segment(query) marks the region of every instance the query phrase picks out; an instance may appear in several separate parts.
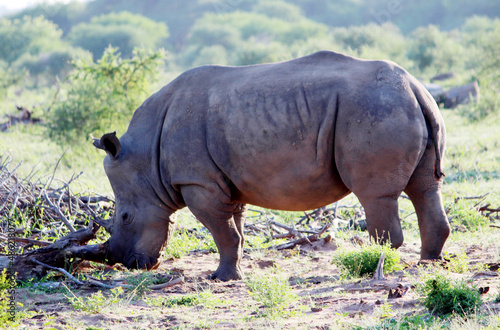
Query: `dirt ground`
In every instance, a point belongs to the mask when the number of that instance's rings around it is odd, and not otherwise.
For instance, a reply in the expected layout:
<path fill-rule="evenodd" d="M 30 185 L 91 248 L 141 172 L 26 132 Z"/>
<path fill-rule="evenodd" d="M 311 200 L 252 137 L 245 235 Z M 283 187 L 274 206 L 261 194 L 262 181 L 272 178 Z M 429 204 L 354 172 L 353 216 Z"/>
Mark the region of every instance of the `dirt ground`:
<path fill-rule="evenodd" d="M 374 280 L 367 278 L 351 280 L 341 279 L 339 270 L 331 261 L 336 248 L 335 239 L 328 243 L 320 241 L 313 246 L 303 245 L 301 250 L 265 251 L 246 253 L 241 264 L 248 277 L 271 276 L 284 273 L 298 300 L 288 307 L 295 312 L 286 317 L 259 317 L 259 312 L 263 307 L 253 299 L 244 280 L 221 282 L 205 279 L 218 265 L 218 254 L 203 251 L 191 253 L 179 259 L 164 260 L 155 274 L 171 274 L 172 278 L 183 276 L 184 282 L 166 289 L 147 292 L 143 298 L 120 303 L 104 308 L 98 313 L 83 312 L 72 307 L 64 293 L 53 293 L 28 289 L 18 289 L 17 296 L 27 310 L 37 312 L 21 321 L 22 327 L 32 329 L 130 329 L 205 328 L 254 329 L 270 328 L 275 329 L 332 329 L 357 325 L 363 327 L 379 325 L 384 319 L 400 319 L 405 316 L 427 313 L 414 289 L 427 273 L 445 271 L 446 265 L 432 264 L 417 265 L 419 258 L 419 243 L 406 243 L 399 249 L 405 269 L 387 275 L 386 280 Z M 499 313 L 500 304 L 492 302 L 498 294 L 500 283 L 498 268 L 498 249 L 496 244 L 476 245 L 464 245 L 470 270 L 479 263 L 489 264 L 488 269 L 461 273 L 448 272 L 448 277 L 463 278 L 479 288 L 489 287 L 488 293 L 484 294 L 482 310 L 491 313 Z M 153 302 L 166 297 L 180 297 L 208 291 L 212 293 L 215 304 L 201 304 L 194 306 L 155 306 Z M 87 297 L 98 290 L 95 286 L 73 291 L 79 296 Z M 390 288 L 398 292 L 400 297 L 388 298 Z M 121 272 L 116 270 L 115 276 Z"/>

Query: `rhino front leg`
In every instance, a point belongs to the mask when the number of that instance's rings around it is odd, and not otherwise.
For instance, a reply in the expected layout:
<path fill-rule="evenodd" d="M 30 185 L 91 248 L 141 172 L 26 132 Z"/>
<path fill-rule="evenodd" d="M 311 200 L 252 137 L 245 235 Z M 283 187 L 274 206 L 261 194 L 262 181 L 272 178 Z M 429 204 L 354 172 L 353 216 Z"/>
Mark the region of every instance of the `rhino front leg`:
<path fill-rule="evenodd" d="M 240 262 L 243 254 L 243 209 L 241 205 L 237 204 L 232 204 L 227 196 L 217 187 L 204 187 L 197 185 L 189 185 L 181 188 L 181 192 L 188 208 L 195 216 L 212 234 L 220 255 L 220 261 L 217 269 L 210 278 L 224 281 L 233 280 L 238 280 L 243 278 L 243 273 L 240 266 Z"/>

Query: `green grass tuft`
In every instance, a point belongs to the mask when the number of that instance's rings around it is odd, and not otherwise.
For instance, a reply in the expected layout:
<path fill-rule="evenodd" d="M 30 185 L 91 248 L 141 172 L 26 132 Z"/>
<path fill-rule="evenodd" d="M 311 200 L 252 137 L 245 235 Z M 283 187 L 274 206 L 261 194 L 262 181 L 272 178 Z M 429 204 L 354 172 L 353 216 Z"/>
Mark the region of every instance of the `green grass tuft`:
<path fill-rule="evenodd" d="M 294 303 L 298 300 L 298 296 L 293 292 L 286 277 L 278 273 L 275 270 L 263 276 L 255 275 L 245 281 L 249 291 L 250 296 L 264 308 L 257 311 L 257 315 L 260 317 L 267 317 L 272 318 L 289 317 L 297 313 L 293 309 L 289 309 L 290 305 Z"/>
<path fill-rule="evenodd" d="M 470 232 L 476 231 L 480 228 L 485 226 L 489 224 L 489 219 L 478 212 L 474 207 L 470 205 L 471 203 L 465 200 L 459 200 L 449 207 L 449 216 L 451 220 L 452 225 L 465 227 Z"/>
<path fill-rule="evenodd" d="M 428 279 L 423 286 L 417 290 L 426 297 L 423 300 L 424 305 L 432 314 L 441 315 L 457 314 L 462 315 L 467 315 L 476 312 L 477 308 L 483 304 L 479 293 L 475 288 L 471 288 L 467 286 L 465 281 L 451 281 L 441 274 L 439 275 L 435 275 Z"/>
<path fill-rule="evenodd" d="M 199 249 L 211 250 L 217 253 L 217 249 L 214 241 L 211 235 L 207 234 L 207 235 L 203 237 L 199 237 L 194 233 L 190 233 L 186 231 L 176 231 L 173 236 L 170 240 L 165 249 L 164 253 L 165 257 L 169 257 L 178 259 L 187 254 L 191 251 Z"/>
<path fill-rule="evenodd" d="M 366 275 L 372 275 L 376 270 L 382 251 L 385 255 L 384 268 L 384 273 L 389 273 L 403 268 L 400 262 L 400 257 L 399 252 L 388 245 L 382 245 L 371 244 L 360 247 L 341 250 L 335 255 L 333 262 L 341 269 L 344 276 L 354 277 L 358 277 Z"/>

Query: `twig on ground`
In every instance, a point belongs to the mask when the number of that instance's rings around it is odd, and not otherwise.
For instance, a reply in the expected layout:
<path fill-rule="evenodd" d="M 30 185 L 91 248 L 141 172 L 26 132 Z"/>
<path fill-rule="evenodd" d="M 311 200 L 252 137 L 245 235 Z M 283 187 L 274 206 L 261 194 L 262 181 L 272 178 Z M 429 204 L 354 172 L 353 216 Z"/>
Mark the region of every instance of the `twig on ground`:
<path fill-rule="evenodd" d="M 478 199 L 482 199 L 488 195 L 490 194 L 488 193 L 485 194 L 480 196 L 472 196 L 460 197 L 456 197 L 455 200 L 455 204 L 460 200 L 467 200 Z"/>
<path fill-rule="evenodd" d="M 327 224 L 316 234 L 311 235 L 307 237 L 303 237 L 294 241 L 290 242 L 289 242 L 275 246 L 270 247 L 267 249 L 273 249 L 278 250 L 289 249 L 293 248 L 297 245 L 305 243 L 310 243 L 319 240 L 320 236 L 332 225 L 328 224 Z"/>
<path fill-rule="evenodd" d="M 276 226 L 284 229 L 288 231 L 291 236 L 289 237 L 300 236 L 298 237 L 302 236 L 296 229 L 285 225 L 280 223 L 273 220 L 269 220 L 269 223 Z"/>
<path fill-rule="evenodd" d="M 148 287 L 152 290 L 158 290 L 173 286 L 184 282 L 184 278 L 183 277 L 179 277 L 179 278 L 172 280 L 166 283 L 161 284 Z"/>
<path fill-rule="evenodd" d="M 30 260 L 44 267 L 51 269 L 56 270 L 62 273 L 71 280 L 80 285 L 83 285 L 84 283 L 80 281 L 64 269 L 63 268 L 55 267 L 48 265 L 33 258 L 30 259 Z"/>
<path fill-rule="evenodd" d="M 52 203 L 47 195 L 46 191 L 43 191 L 44 198 L 45 198 L 47 202 L 59 216 L 62 221 L 64 222 L 67 227 L 71 232 L 75 232 L 76 231 L 64 214 L 61 211 L 61 210 Z"/>
<path fill-rule="evenodd" d="M 495 209 L 496 208 L 490 208 L 490 204 L 487 204 L 478 208 L 478 211 L 482 213 L 487 212 L 489 212 L 484 215 L 488 217 L 492 214 L 495 213 L 497 213 L 497 216 L 500 212 L 500 207 Z"/>
<path fill-rule="evenodd" d="M 18 242 L 31 244 L 39 246 L 48 246 L 52 244 L 51 242 L 45 241 L 41 241 L 33 239 L 28 238 L 16 237 L 8 237 L 8 236 L 4 234 L 0 234 L 0 240 L 8 240 Z"/>

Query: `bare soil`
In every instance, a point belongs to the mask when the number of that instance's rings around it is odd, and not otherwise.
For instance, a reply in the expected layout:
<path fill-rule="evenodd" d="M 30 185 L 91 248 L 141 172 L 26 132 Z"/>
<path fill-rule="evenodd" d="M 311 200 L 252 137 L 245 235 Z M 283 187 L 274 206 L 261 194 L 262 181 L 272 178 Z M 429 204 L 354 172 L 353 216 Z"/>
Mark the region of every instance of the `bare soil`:
<path fill-rule="evenodd" d="M 169 274 L 173 277 L 184 276 L 184 282 L 166 289 L 147 292 L 144 297 L 110 306 L 97 313 L 83 312 L 72 307 L 63 293 L 53 293 L 27 289 L 17 289 L 17 300 L 23 303 L 25 310 L 37 312 L 22 321 L 22 327 L 33 329 L 140 329 L 201 328 L 258 329 L 266 328 L 287 329 L 332 329 L 357 325 L 363 327 L 379 325 L 386 318 L 399 320 L 406 316 L 427 314 L 415 289 L 416 284 L 422 281 L 426 274 L 438 271 L 445 271 L 448 263 L 430 263 L 419 265 L 419 243 L 405 243 L 400 249 L 404 270 L 388 274 L 386 280 L 374 280 L 367 278 L 350 280 L 342 279 L 339 269 L 331 262 L 336 245 L 335 239 L 328 243 L 319 242 L 312 246 L 303 245 L 300 249 L 246 253 L 241 264 L 247 276 L 273 276 L 271 269 L 278 268 L 277 272 L 288 276 L 290 285 L 299 298 L 289 309 L 296 312 L 287 317 L 259 317 L 259 312 L 263 307 L 253 299 L 244 280 L 225 282 L 220 282 L 206 279 L 218 266 L 218 255 L 214 253 L 196 252 L 178 259 L 164 260 L 159 268 L 153 271 L 157 274 Z M 488 269 L 460 274 L 449 271 L 447 276 L 466 279 L 477 288 L 490 288 L 483 296 L 484 303 L 480 312 L 497 314 L 500 309 L 500 304 L 492 302 L 499 293 L 498 248 L 496 244 L 468 245 L 449 247 L 450 252 L 465 251 L 470 269 L 481 262 L 488 265 Z M 179 297 L 191 295 L 208 290 L 221 303 L 191 306 L 155 306 L 152 302 L 167 297 Z M 79 296 L 88 297 L 99 289 L 94 286 L 72 291 Z M 121 270 L 107 270 L 117 276 Z M 390 289 L 397 298 L 389 298 Z"/>

